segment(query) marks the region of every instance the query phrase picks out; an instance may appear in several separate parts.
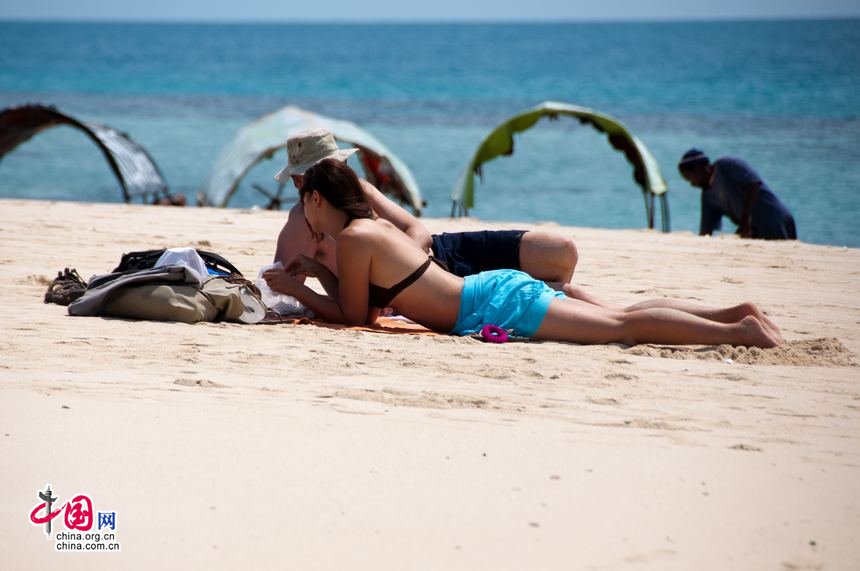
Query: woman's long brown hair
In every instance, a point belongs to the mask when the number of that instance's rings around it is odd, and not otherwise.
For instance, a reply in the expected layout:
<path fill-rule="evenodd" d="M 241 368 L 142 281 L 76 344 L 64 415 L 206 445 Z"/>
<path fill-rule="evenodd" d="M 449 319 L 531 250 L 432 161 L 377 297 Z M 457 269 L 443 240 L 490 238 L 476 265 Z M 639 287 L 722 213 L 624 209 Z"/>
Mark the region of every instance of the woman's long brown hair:
<path fill-rule="evenodd" d="M 303 200 L 305 195 L 315 190 L 321 194 L 333 207 L 346 213 L 349 221 L 361 218 L 368 218 L 372 219 L 376 217 L 366 200 L 359 179 L 353 170 L 343 162 L 333 159 L 324 159 L 313 166 L 304 173 L 300 195 Z"/>

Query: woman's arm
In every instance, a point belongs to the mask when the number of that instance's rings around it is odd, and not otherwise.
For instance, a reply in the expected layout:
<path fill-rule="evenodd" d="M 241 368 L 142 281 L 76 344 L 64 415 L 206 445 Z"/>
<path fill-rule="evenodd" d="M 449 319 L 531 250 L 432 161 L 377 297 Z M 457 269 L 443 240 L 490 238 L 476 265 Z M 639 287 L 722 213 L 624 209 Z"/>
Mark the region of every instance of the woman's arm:
<path fill-rule="evenodd" d="M 300 255 L 289 263 L 285 269 L 290 276 L 298 278 L 302 276 L 298 281 L 303 282 L 303 277 L 312 277 L 317 278 L 325 291 L 333 299 L 338 299 L 339 280 L 329 268 L 317 260 L 304 255 Z"/>
<path fill-rule="evenodd" d="M 337 238 L 337 260 L 339 280 L 338 300 L 345 324 L 367 324 L 375 322 L 379 312 L 369 307 L 368 303 L 371 257 L 370 252 L 374 249 L 372 244 L 374 237 L 373 227 L 363 224 L 357 229 L 355 224 L 345 229 Z M 367 221 L 371 226 L 378 222 Z"/>
<path fill-rule="evenodd" d="M 299 278 L 304 279 L 304 275 L 298 276 L 290 275 L 286 270 L 278 269 L 272 269 L 264 273 L 264 277 L 271 290 L 294 297 L 324 320 L 334 323 L 344 323 L 343 316 L 338 303 L 335 298 L 320 294 L 302 283 Z"/>
<path fill-rule="evenodd" d="M 303 284 L 286 270 L 270 270 L 264 274 L 267 284 L 274 290 L 294 297 L 325 321 L 349 325 L 371 323 L 375 322 L 380 310 L 368 306 L 370 258 L 371 245 L 367 242 L 373 239 L 373 232 L 368 229 L 356 231 L 350 228 L 341 233 L 337 241 L 338 279 L 327 268 L 315 260 L 303 256 L 289 266 L 289 271 L 318 278 L 329 295 L 322 295 Z"/>

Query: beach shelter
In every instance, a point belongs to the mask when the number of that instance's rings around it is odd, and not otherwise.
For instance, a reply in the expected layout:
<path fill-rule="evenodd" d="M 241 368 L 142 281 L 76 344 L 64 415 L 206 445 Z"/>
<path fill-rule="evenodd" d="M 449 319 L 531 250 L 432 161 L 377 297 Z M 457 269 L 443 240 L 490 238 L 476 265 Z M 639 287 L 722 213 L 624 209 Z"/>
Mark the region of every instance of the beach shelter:
<path fill-rule="evenodd" d="M 43 131 L 56 126 L 65 125 L 81 130 L 99 147 L 120 185 L 125 203 L 140 197 L 143 202 L 153 202 L 163 197 L 170 198 L 166 183 L 158 167 L 144 148 L 132 140 L 128 135 L 108 126 L 81 121 L 50 106 L 32 104 L 7 108 L 0 112 L 0 159 L 24 142 Z"/>
<path fill-rule="evenodd" d="M 241 128 L 233 140 L 223 149 L 198 195 L 198 204 L 225 207 L 238 188 L 242 179 L 260 161 L 273 158 L 275 153 L 286 146 L 286 141 L 293 133 L 314 128 L 324 128 L 330 131 L 338 142 L 360 149 L 357 154 L 364 172 L 363 176 L 381 191 L 412 210 L 419 217 L 424 204 L 419 187 L 407 166 L 380 141 L 354 123 L 321 115 L 293 106 L 288 106 L 261 117 Z M 258 186 L 254 187 L 269 199 L 267 208 L 276 209 L 280 207 L 284 185 L 279 185 L 274 194 Z M 272 176 L 283 166 L 279 165 L 277 169 L 272 169 Z M 286 153 L 282 156 L 285 163 Z"/>
<path fill-rule="evenodd" d="M 610 145 L 624 154 L 633 167 L 633 178 L 642 191 L 644 196 L 648 228 L 654 228 L 655 199 L 659 199 L 663 232 L 669 232 L 669 214 L 666 183 L 655 160 L 645 145 L 618 120 L 591 109 L 570 104 L 548 101 L 510 117 L 497 126 L 483 139 L 459 178 L 452 193 L 452 215 L 468 215 L 468 209 L 474 207 L 474 175 L 482 175 L 483 164 L 501 156 L 513 155 L 515 134 L 528 130 L 544 117 L 555 119 L 561 116 L 572 117 L 606 135 Z"/>

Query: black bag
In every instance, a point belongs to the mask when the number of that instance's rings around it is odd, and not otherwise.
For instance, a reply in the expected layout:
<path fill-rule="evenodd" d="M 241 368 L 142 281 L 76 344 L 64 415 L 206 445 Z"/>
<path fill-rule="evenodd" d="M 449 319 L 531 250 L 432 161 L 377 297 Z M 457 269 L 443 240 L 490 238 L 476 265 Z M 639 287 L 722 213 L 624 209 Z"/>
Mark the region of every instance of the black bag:
<path fill-rule="evenodd" d="M 122 255 L 120 263 L 111 273 L 130 271 L 136 271 L 153 268 L 155 264 L 165 251 L 165 249 L 159 249 L 157 250 L 150 250 L 127 253 Z M 197 249 L 197 253 L 201 256 L 207 268 L 224 275 L 237 275 L 241 277 L 244 276 L 239 270 L 223 257 L 214 253 Z"/>

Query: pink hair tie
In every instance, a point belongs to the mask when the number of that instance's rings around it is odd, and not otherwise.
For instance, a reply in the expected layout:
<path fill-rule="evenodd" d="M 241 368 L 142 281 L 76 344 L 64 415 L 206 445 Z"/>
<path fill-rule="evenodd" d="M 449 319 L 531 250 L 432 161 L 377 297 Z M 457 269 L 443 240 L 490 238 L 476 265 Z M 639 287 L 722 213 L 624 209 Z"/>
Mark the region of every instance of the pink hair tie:
<path fill-rule="evenodd" d="M 488 324 L 483 327 L 481 331 L 481 335 L 485 341 L 493 343 L 504 343 L 508 341 L 508 335 L 506 331 L 497 326 Z"/>

